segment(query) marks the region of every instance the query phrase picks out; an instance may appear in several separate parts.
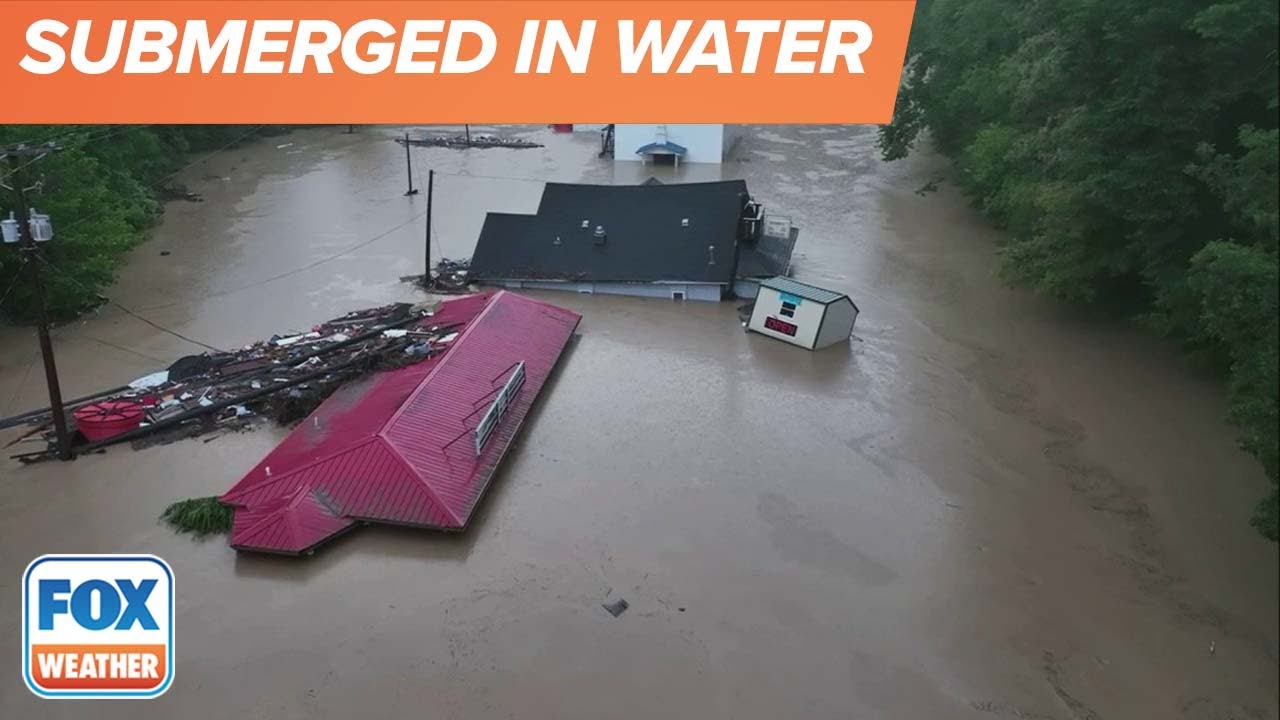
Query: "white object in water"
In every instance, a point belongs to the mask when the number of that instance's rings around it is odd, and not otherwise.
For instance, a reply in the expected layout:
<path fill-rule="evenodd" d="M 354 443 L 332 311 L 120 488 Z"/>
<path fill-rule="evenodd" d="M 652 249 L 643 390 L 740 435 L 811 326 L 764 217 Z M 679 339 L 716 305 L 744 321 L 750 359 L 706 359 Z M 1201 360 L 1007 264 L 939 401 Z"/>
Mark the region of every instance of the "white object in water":
<path fill-rule="evenodd" d="M 145 389 L 162 385 L 168 381 L 169 374 L 168 370 L 163 370 L 152 373 L 137 379 L 129 384 L 129 387 L 135 389 Z"/>

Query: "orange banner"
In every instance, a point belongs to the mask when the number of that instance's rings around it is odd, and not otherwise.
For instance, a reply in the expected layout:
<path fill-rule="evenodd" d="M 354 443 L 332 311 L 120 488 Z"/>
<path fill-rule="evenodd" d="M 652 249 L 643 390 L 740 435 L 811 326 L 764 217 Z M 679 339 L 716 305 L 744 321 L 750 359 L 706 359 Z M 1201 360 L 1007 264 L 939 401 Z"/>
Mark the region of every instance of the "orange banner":
<path fill-rule="evenodd" d="M 482 0 L 332 2 L 289 0 L 166 1 L 10 0 L 0 4 L 0 83 L 10 101 L 0 105 L 2 123 L 168 123 L 795 122 L 884 123 L 891 119 L 915 3 L 911 0 L 614 0 L 610 2 Z"/>
<path fill-rule="evenodd" d="M 149 690 L 159 687 L 166 679 L 166 647 L 162 644 L 142 644 L 128 645 L 90 644 L 68 645 L 36 644 L 30 648 L 30 672 L 37 686 L 46 690 Z"/>

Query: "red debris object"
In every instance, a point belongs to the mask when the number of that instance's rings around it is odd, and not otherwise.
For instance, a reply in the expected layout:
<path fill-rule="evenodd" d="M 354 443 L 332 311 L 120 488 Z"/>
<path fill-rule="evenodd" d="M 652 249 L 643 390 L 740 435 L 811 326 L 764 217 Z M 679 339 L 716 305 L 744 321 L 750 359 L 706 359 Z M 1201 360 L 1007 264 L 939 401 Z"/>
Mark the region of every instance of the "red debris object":
<path fill-rule="evenodd" d="M 553 132 L 558 133 L 573 133 L 574 124 L 553 124 L 551 125 Z"/>
<path fill-rule="evenodd" d="M 93 442 L 106 439 L 137 428 L 143 419 L 145 412 L 142 403 L 134 400 L 104 400 L 91 403 L 77 408 L 73 414 L 77 427 L 87 440 Z"/>
<path fill-rule="evenodd" d="M 343 387 L 312 413 L 274 450 L 219 499 L 236 509 L 230 543 L 235 549 L 292 554 L 304 553 L 362 521 L 452 530 L 463 530 L 581 318 L 575 312 L 502 291 L 447 301 L 435 315 L 423 321 L 430 324 L 465 323 L 444 353 L 398 370 L 376 374 Z"/>

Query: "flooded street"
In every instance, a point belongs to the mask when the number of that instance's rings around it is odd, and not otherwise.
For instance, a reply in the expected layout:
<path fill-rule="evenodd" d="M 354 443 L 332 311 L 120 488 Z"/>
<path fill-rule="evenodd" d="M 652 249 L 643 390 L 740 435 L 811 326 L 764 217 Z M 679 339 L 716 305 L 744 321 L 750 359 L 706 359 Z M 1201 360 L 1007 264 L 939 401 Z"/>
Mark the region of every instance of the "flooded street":
<path fill-rule="evenodd" d="M 556 135 L 535 126 L 500 129 L 547 144 L 534 150 L 413 148 L 416 187 L 435 175 L 434 256 L 467 257 L 487 211 L 533 212 L 545 180 L 604 183 L 745 177 L 753 195 L 800 226 L 794 276 L 849 293 L 861 308 L 853 342 L 813 354 L 741 329 L 734 302 L 706 303 L 540 292 L 536 296 L 584 314 L 580 332 L 466 534 L 365 527 L 301 560 L 235 554 L 220 538 L 199 543 L 159 525 L 157 516 L 173 500 L 222 493 L 286 434 L 278 428 L 26 467 L 0 460 L 0 648 L 0 715 L 9 718 L 801 718 L 1031 720 L 1265 720 L 1278 718 L 1280 557 L 1246 522 L 1267 484 L 1260 467 L 1236 447 L 1217 382 L 1190 372 L 1174 349 L 1133 329 L 1006 288 L 995 276 L 994 233 L 953 190 L 916 194 L 944 165 L 926 157 L 886 166 L 876 158 L 874 127 L 751 127 L 726 165 L 654 169 L 599 160 L 596 132 Z M 375 304 L 423 297 L 398 277 L 422 272 L 425 196 L 404 197 L 406 167 L 396 128 L 313 128 L 262 140 L 195 165 L 183 180 L 206 201 L 171 203 L 152 240 L 136 249 L 109 296 L 160 325 L 217 348 L 233 347 Z M 168 560 L 177 575 L 177 678 L 167 695 L 149 702 L 40 702 L 24 688 L 19 671 L 21 571 L 40 553 L 151 552 Z M 68 398 L 128 382 L 199 348 L 111 307 L 54 332 L 64 393 Z M 47 404 L 34 333 L 28 329 L 0 328 L 0 416 Z M 631 608 L 615 620 L 600 603 L 622 597 Z"/>

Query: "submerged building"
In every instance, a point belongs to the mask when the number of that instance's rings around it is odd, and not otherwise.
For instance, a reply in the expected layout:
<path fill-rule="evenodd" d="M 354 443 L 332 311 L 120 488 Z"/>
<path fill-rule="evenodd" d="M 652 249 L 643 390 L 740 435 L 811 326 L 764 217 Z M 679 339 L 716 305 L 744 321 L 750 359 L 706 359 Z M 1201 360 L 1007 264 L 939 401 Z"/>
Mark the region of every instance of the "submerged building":
<path fill-rule="evenodd" d="M 685 163 L 721 163 L 729 154 L 736 139 L 735 126 L 720 124 L 615 124 L 607 127 L 605 145 L 617 162 L 636 161 L 656 164 L 663 163 L 678 165 Z"/>
<path fill-rule="evenodd" d="M 510 288 L 529 288 L 695 300 L 718 301 L 731 295 L 754 298 L 760 279 L 787 274 L 798 231 L 787 218 L 767 216 L 764 207 L 750 197 L 744 180 L 680 184 L 649 182 L 633 186 L 614 186 L 547 183 L 536 214 L 488 213 L 469 267 L 473 281 Z"/>
<path fill-rule="evenodd" d="M 816 350 L 849 340 L 859 311 L 857 305 L 846 294 L 821 288 L 784 277 L 777 277 L 763 280 L 748 325 L 748 329 L 811 350 Z"/>
<path fill-rule="evenodd" d="M 456 338 L 435 348 L 427 359 L 402 368 L 374 374 L 343 386 L 307 417 L 279 445 L 218 499 L 235 513 L 229 543 L 236 550 L 300 555 L 310 553 L 319 545 L 362 524 L 377 523 L 455 531 L 465 529 L 555 369 L 581 318 L 574 312 L 512 293 L 496 292 L 448 300 L 419 324 L 455 328 Z"/>

